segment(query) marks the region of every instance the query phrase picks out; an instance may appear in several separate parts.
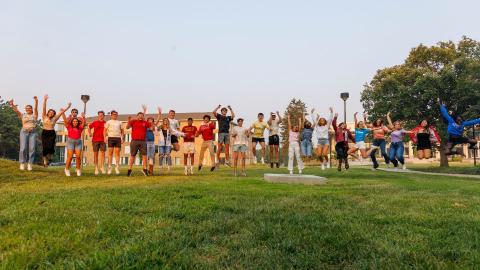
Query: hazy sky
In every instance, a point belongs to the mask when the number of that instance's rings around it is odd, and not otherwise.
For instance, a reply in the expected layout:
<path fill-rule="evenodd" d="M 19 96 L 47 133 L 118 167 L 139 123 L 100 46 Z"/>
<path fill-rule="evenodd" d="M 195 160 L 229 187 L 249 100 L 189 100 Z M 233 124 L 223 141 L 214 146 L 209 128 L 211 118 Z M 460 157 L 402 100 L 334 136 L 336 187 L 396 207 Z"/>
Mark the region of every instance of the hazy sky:
<path fill-rule="evenodd" d="M 349 116 L 356 110 L 362 110 L 359 99 L 363 84 L 371 79 L 377 69 L 401 63 L 411 49 L 421 43 L 429 45 L 445 40 L 457 41 L 464 35 L 480 40 L 480 1 L 412 1 L 281 1 L 277 0 L 205 1 L 48 1 L 0 0 L 0 97 L 17 99 L 22 108 L 35 95 L 42 96 L 47 92 L 51 97 L 51 105 L 57 109 L 68 101 L 80 108 L 80 94 L 91 94 L 90 111 L 115 109 L 123 113 L 139 112 L 142 102 L 153 108 L 159 105 L 166 109 L 173 108 L 179 112 L 198 111 L 211 111 L 217 104 L 232 105 L 239 116 L 252 120 L 258 112 L 283 111 L 291 98 L 296 97 L 319 109 L 323 115 L 331 104 L 338 110 L 343 110 L 339 92 L 350 91 Z"/>

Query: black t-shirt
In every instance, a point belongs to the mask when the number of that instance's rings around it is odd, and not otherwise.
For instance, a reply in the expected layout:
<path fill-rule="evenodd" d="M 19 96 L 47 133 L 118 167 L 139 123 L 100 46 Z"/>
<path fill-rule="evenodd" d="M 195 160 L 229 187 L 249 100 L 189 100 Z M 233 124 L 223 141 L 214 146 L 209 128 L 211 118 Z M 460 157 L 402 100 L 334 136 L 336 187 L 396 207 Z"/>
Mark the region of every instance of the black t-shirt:
<path fill-rule="evenodd" d="M 230 129 L 230 124 L 232 120 L 233 120 L 231 116 L 224 116 L 221 114 L 217 114 L 216 117 L 219 123 L 219 133 L 229 133 Z"/>

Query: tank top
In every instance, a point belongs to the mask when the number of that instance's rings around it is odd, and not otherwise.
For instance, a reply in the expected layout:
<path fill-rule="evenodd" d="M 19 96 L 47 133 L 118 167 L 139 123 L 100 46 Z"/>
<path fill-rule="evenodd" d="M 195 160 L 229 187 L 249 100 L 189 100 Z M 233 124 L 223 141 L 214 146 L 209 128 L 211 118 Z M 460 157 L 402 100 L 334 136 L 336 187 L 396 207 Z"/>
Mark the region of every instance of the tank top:
<path fill-rule="evenodd" d="M 34 130 L 36 126 L 36 118 L 34 114 L 23 114 L 22 119 L 22 126 L 23 130 L 28 131 L 30 131 L 29 132 Z"/>
<path fill-rule="evenodd" d="M 54 130 L 55 124 L 56 124 L 56 120 L 50 118 L 46 116 L 44 117 L 43 118 L 43 130 Z"/>

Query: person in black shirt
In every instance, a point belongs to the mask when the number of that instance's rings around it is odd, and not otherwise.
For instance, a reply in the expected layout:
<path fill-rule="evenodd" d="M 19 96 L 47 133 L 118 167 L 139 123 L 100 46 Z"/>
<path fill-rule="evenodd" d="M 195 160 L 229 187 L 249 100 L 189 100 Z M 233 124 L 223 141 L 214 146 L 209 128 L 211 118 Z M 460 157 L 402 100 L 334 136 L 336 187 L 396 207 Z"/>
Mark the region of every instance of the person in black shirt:
<path fill-rule="evenodd" d="M 235 116 L 234 112 L 229 105 L 227 110 L 227 108 L 222 108 L 220 104 L 214 109 L 213 114 L 218 121 L 219 129 L 218 137 L 217 156 L 217 166 L 220 159 L 220 155 L 222 147 L 225 146 L 225 165 L 230 166 L 230 157 L 229 153 L 230 141 L 230 123 L 234 120 Z M 228 110 L 230 110 L 231 116 L 227 116 Z M 221 109 L 219 114 L 218 111 L 221 108 Z"/>

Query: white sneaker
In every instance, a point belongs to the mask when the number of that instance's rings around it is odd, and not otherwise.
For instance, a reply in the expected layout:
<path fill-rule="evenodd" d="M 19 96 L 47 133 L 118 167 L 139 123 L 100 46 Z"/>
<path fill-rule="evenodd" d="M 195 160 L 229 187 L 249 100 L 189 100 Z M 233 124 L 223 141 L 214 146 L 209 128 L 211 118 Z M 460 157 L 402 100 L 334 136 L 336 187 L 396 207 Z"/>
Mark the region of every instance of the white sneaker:
<path fill-rule="evenodd" d="M 258 163 L 256 158 L 254 158 L 253 163 L 254 164 L 256 165 Z"/>
<path fill-rule="evenodd" d="M 120 173 L 120 172 L 118 165 L 115 169 L 116 176 L 117 175 L 121 174 Z"/>
<path fill-rule="evenodd" d="M 403 164 L 402 169 L 405 170 L 407 169 L 406 164 Z"/>
<path fill-rule="evenodd" d="M 27 168 L 28 171 L 32 171 L 33 170 L 32 165 L 31 163 L 28 163 Z"/>
<path fill-rule="evenodd" d="M 68 177 L 72 176 L 70 174 L 70 170 L 65 168 L 64 171 L 66 176 Z"/>
<path fill-rule="evenodd" d="M 321 170 L 325 170 L 325 164 L 323 162 L 321 165 Z"/>
<path fill-rule="evenodd" d="M 193 166 L 190 166 L 189 171 L 190 175 L 193 175 L 194 173 L 194 171 Z"/>
<path fill-rule="evenodd" d="M 293 175 L 293 170 L 290 170 L 290 175 Z"/>
<path fill-rule="evenodd" d="M 188 176 L 189 174 L 189 169 L 186 167 L 185 166 L 184 172 L 185 176 Z"/>
<path fill-rule="evenodd" d="M 21 171 L 25 170 L 25 165 L 26 164 L 22 163 L 20 165 L 20 170 L 23 170 Z"/>
<path fill-rule="evenodd" d="M 95 167 L 95 175 L 98 175 L 99 173 L 98 167 Z M 77 169 L 77 173 L 78 175 L 78 171 Z"/>
<path fill-rule="evenodd" d="M 108 167 L 107 174 L 110 175 L 112 174 L 112 168 L 110 167 Z"/>
<path fill-rule="evenodd" d="M 304 173 L 303 172 L 302 170 L 299 170 L 299 173 L 300 175 Z"/>
<path fill-rule="evenodd" d="M 79 178 L 82 174 L 81 170 L 76 170 L 76 173 Z"/>
<path fill-rule="evenodd" d="M 262 156 L 261 163 L 264 164 L 265 164 L 265 161 L 263 157 Z"/>

